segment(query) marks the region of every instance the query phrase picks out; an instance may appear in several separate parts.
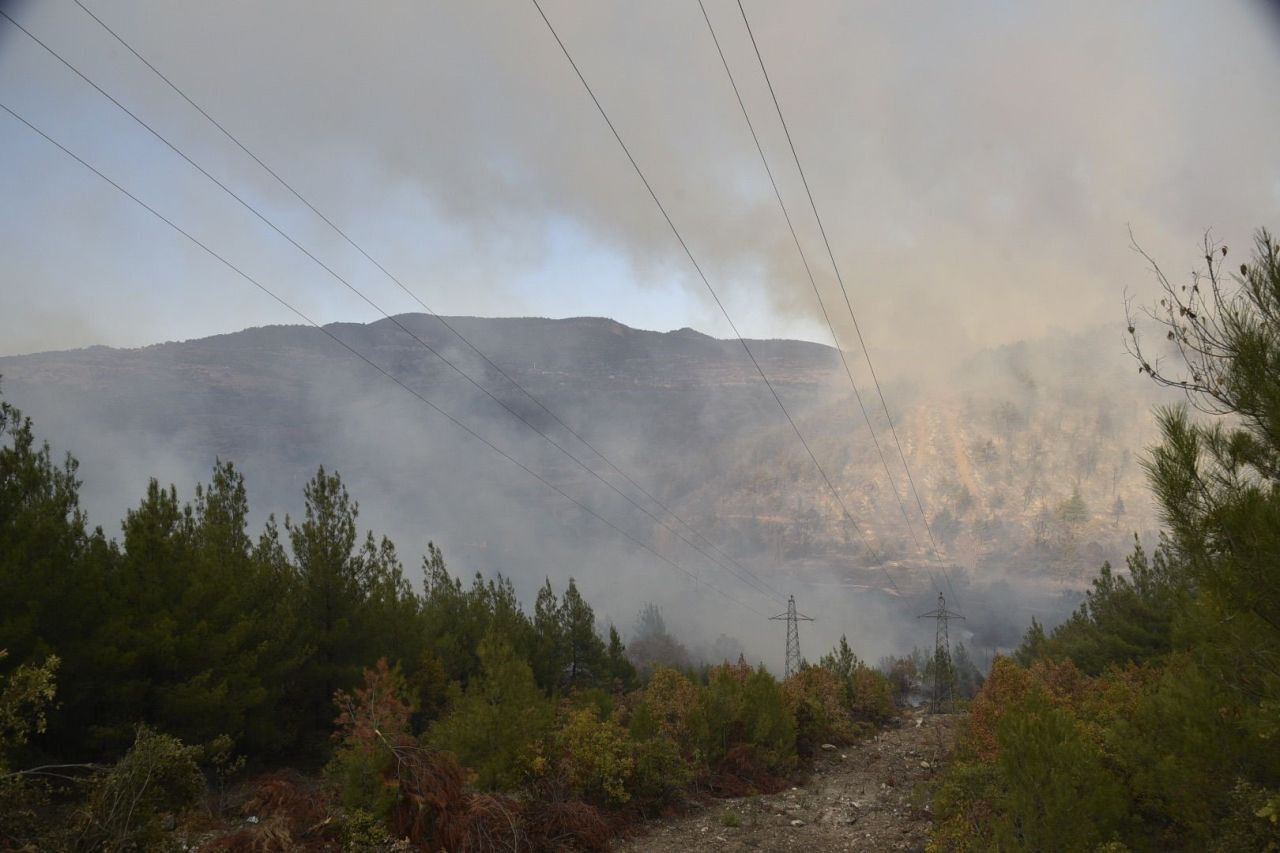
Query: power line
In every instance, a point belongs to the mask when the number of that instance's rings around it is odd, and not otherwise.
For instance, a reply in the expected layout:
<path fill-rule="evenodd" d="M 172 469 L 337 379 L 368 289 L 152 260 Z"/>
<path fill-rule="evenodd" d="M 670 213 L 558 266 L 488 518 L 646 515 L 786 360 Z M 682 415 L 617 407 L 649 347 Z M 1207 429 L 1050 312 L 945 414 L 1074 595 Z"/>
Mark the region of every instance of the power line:
<path fill-rule="evenodd" d="M 340 338 L 246 272 L 75 153 L 1 101 L 0 108 L 170 227 L 198 247 L 310 325 L 314 327 L 365 363 L 393 382 L 472 437 L 584 512 L 606 525 L 635 545 L 645 550 L 698 583 L 699 579 L 695 575 L 572 496 L 468 426 L 460 420 Z M 702 583 L 728 600 L 757 615 L 764 616 L 762 612 L 709 583 Z"/>
<path fill-rule="evenodd" d="M 865 422 L 908 531 L 920 550 L 924 549 L 909 518 L 905 504 L 902 499 L 852 373 L 846 354 L 840 342 L 810 265 L 782 196 L 771 168 L 734 76 L 730 68 L 703 0 L 698 0 L 701 11 L 758 153 L 765 170 L 810 284 L 814 292 L 847 376 L 857 404 Z"/>
<path fill-rule="evenodd" d="M 850 314 L 857 337 L 894 440 L 933 550 L 934 556 L 943 574 L 953 599 L 958 599 L 951 585 L 950 576 L 942 562 L 923 504 L 911 473 L 872 361 L 846 287 L 802 165 L 760 50 L 741 0 L 737 0 L 738 6 L 785 135 L 829 257 Z"/>
<path fill-rule="evenodd" d="M 536 406 L 641 494 L 739 570 L 757 581 L 767 592 L 781 599 L 781 593 L 725 552 L 708 537 L 698 531 L 662 501 L 648 491 L 549 408 L 536 396 L 476 346 L 444 317 L 433 310 L 413 291 L 368 252 L 347 233 L 244 144 L 219 121 L 190 97 L 168 77 L 80 0 L 74 0 L 83 11 L 218 130 L 389 279 Z M 688 543 L 721 568 L 719 561 Z"/>
<path fill-rule="evenodd" d="M 884 568 L 882 560 L 848 510 L 843 499 L 824 470 L 798 426 L 765 373 L 699 264 L 645 175 L 553 25 L 538 0 L 531 0 L 567 60 L 582 84 L 685 253 L 691 264 L 708 291 L 810 457 L 825 483 L 840 506 L 847 522 L 854 528 L 873 560 L 879 565 L 887 580 L 897 590 L 896 583 Z"/>
<path fill-rule="evenodd" d="M 476 380 L 371 299 L 224 183 L 203 167 L 71 63 L 1 9 L 0 14 L 151 134 L 340 283 L 475 387 L 593 477 L 601 482 L 651 519 L 709 560 L 718 568 L 728 568 L 615 485 L 602 477 L 588 465 Z M 753 575 L 755 585 L 730 568 L 729 573 L 759 593 L 781 600 L 781 596 Z"/>

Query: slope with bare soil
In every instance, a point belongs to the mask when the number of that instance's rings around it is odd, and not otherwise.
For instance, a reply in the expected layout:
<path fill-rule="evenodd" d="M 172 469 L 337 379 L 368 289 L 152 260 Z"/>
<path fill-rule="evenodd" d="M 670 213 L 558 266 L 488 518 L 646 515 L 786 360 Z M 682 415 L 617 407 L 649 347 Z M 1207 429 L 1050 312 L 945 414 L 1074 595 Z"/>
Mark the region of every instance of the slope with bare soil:
<path fill-rule="evenodd" d="M 751 851 L 793 850 L 818 851 L 854 851 L 924 850 L 931 820 L 927 782 L 937 774 L 952 745 L 957 717 L 950 715 L 930 715 L 917 711 L 906 714 L 899 724 L 864 742 L 836 750 L 824 750 L 816 757 L 813 775 L 805 785 L 776 794 L 713 802 L 688 815 L 645 825 L 638 834 L 617 844 L 616 850 L 640 853 L 676 850 Z"/>

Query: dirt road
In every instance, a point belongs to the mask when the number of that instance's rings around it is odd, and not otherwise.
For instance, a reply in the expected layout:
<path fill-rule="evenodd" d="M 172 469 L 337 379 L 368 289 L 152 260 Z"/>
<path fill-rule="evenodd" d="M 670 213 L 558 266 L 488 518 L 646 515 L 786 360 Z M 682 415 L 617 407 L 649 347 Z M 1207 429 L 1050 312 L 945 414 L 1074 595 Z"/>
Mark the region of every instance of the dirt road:
<path fill-rule="evenodd" d="M 822 750 L 816 758 L 813 776 L 805 786 L 774 794 L 719 801 L 676 819 L 652 822 L 634 836 L 620 841 L 614 849 L 631 853 L 657 853 L 661 851 L 840 851 L 923 851 L 931 822 L 926 782 L 937 773 L 951 747 L 957 717 L 911 712 L 897 725 L 862 743 L 834 750 Z"/>

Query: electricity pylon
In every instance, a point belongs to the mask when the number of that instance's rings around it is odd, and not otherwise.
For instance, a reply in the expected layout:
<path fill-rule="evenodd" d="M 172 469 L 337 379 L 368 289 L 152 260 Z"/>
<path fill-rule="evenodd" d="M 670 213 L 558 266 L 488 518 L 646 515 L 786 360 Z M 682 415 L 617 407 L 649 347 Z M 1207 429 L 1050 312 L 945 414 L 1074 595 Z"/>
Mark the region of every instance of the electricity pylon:
<path fill-rule="evenodd" d="M 948 621 L 952 619 L 965 619 L 958 613 L 947 609 L 943 595 L 939 591 L 937 608 L 921 615 L 917 618 L 936 618 L 933 690 L 931 709 L 932 713 L 939 713 L 950 706 L 953 699 L 954 674 L 950 655 Z"/>
<path fill-rule="evenodd" d="M 785 620 L 787 624 L 786 657 L 784 672 L 784 679 L 799 671 L 801 667 L 801 658 L 799 645 L 798 626 L 798 621 L 815 621 L 810 617 L 797 613 L 793 594 L 789 599 L 786 613 L 770 617 L 771 620 Z"/>

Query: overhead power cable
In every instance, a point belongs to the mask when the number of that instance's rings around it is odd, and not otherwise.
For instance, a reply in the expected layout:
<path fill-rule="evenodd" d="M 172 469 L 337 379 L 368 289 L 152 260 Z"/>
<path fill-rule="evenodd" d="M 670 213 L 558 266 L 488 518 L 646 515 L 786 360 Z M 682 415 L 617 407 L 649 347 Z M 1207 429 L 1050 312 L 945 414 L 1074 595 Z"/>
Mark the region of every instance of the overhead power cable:
<path fill-rule="evenodd" d="M 600 101 L 545 12 L 539 0 L 531 0 L 548 29 L 602 117 L 701 280 L 797 436 L 829 490 L 835 498 L 846 520 L 854 529 L 870 555 L 893 587 L 900 594 L 896 583 L 883 566 L 883 561 L 849 511 L 844 500 L 823 468 L 803 434 L 736 325 L 672 219 Z"/>
<path fill-rule="evenodd" d="M 729 65 L 703 0 L 697 0 L 714 44 L 756 148 L 793 241 L 826 323 L 830 331 L 833 343 L 839 355 L 859 409 L 865 422 L 907 529 L 918 549 L 925 550 L 917 535 L 899 491 L 851 370 L 846 353 L 840 342 L 809 262 L 779 188 L 735 78 Z"/>
<path fill-rule="evenodd" d="M 7 105 L 0 101 L 0 108 L 68 156 L 93 173 L 229 269 L 378 372 L 473 438 L 585 513 L 602 523 L 631 542 L 687 576 L 697 584 L 711 589 L 729 601 L 759 616 L 764 616 L 763 612 L 736 598 L 714 585 L 702 581 L 686 569 L 597 512 L 502 449 L 339 337 L 196 237 L 75 153 Z"/>
<path fill-rule="evenodd" d="M 787 124 L 778 98 L 744 7 L 742 0 L 737 1 L 741 15 L 778 116 L 820 232 L 824 245 L 843 295 L 862 351 L 867 363 L 869 371 L 905 471 L 932 548 L 935 559 L 943 574 L 952 597 L 959 604 L 958 599 L 952 587 L 949 573 L 943 563 L 922 502 L 890 413 L 867 346 L 855 313 L 837 261 Z"/>
<path fill-rule="evenodd" d="M 708 537 L 697 530 L 667 505 L 642 486 L 581 434 L 570 426 L 522 384 L 481 350 L 442 315 L 435 312 L 414 292 L 329 217 L 304 196 L 213 116 L 80 0 L 75 0 L 76 4 L 103 29 L 219 131 L 392 282 L 531 402 L 639 493 L 740 572 L 755 580 L 757 590 L 782 600 L 782 594 L 723 550 Z M 720 561 L 697 549 L 719 567 Z"/>
<path fill-rule="evenodd" d="M 602 477 L 583 461 L 459 367 L 439 351 L 372 300 L 358 288 L 283 230 L 251 204 L 188 155 L 61 55 L 2 10 L 0 14 L 146 130 L 157 139 L 345 287 L 411 338 L 531 430 L 539 435 L 574 463 L 710 561 L 714 565 L 727 571 L 741 581 L 767 597 L 781 598 L 780 594 L 771 590 L 752 574 L 753 583 L 730 567 L 725 565 L 612 483 Z"/>

